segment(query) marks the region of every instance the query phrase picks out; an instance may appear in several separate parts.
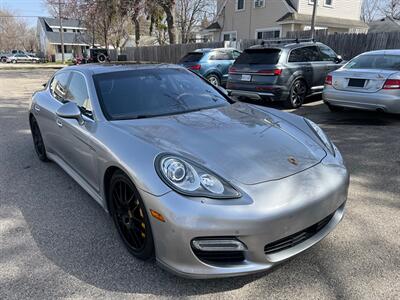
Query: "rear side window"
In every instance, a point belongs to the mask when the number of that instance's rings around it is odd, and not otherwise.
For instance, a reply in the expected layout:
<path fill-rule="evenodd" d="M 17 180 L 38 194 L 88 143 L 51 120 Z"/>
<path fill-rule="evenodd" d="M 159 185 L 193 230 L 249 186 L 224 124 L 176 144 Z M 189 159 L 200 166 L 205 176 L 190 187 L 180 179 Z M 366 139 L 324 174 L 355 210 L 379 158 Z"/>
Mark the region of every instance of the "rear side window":
<path fill-rule="evenodd" d="M 353 59 L 344 66 L 345 69 L 378 69 L 391 70 L 400 71 L 400 55 L 380 55 L 362 55 Z"/>
<path fill-rule="evenodd" d="M 317 47 L 315 46 L 310 46 L 308 47 L 304 47 L 295 49 L 291 51 L 289 58 L 289 62 L 306 62 L 321 61 L 322 59 Z"/>
<path fill-rule="evenodd" d="M 185 56 L 180 59 L 179 63 L 195 62 L 199 62 L 202 57 L 203 57 L 203 53 L 199 52 L 192 52 L 185 55 Z"/>
<path fill-rule="evenodd" d="M 56 75 L 55 76 L 52 81 L 50 86 L 50 90 L 53 97 L 59 101 L 64 102 L 66 101 L 67 91 L 67 86 L 70 73 L 68 72 L 64 72 Z"/>
<path fill-rule="evenodd" d="M 276 64 L 278 63 L 281 51 L 280 49 L 247 49 L 237 58 L 236 63 L 237 64 Z"/>
<path fill-rule="evenodd" d="M 233 60 L 233 58 L 232 53 L 220 51 L 215 51 L 211 53 L 209 57 L 209 60 Z"/>

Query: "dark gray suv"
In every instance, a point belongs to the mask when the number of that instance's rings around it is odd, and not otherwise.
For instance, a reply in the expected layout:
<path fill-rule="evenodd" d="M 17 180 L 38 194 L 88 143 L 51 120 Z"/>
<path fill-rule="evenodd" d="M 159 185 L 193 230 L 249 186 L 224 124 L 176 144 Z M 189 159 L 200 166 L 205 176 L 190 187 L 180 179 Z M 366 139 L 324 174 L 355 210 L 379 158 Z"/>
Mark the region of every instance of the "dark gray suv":
<path fill-rule="evenodd" d="M 230 95 L 260 100 L 281 101 L 289 108 L 296 108 L 301 106 L 308 95 L 322 92 L 326 75 L 330 72 L 342 66 L 342 58 L 335 53 L 332 49 L 322 43 L 312 42 L 300 42 L 296 40 L 277 41 L 264 43 L 260 45 L 254 46 L 244 51 L 235 62 L 230 70 L 227 85 L 227 90 Z"/>

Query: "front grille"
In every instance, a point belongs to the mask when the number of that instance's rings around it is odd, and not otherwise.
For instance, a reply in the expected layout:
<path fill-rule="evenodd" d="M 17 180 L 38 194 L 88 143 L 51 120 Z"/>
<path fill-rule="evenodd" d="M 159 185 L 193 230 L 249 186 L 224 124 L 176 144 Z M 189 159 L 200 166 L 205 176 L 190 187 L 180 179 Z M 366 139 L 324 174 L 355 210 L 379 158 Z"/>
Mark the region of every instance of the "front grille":
<path fill-rule="evenodd" d="M 327 225 L 332 218 L 334 214 L 333 212 L 332 214 L 328 216 L 322 220 L 311 226 L 301 231 L 281 239 L 268 244 L 264 248 L 265 254 L 271 254 L 288 249 L 297 245 L 312 237 L 314 235 Z"/>
<path fill-rule="evenodd" d="M 205 251 L 199 250 L 193 247 L 192 248 L 193 252 L 200 260 L 204 262 L 213 264 L 214 263 L 220 264 L 239 263 L 243 261 L 245 259 L 243 251 Z"/>

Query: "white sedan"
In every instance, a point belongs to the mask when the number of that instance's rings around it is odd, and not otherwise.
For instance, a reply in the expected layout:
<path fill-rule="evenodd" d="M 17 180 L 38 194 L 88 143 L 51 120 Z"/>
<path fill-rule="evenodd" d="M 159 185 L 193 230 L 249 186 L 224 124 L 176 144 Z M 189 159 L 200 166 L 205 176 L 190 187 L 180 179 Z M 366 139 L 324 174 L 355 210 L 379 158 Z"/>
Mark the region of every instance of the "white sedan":
<path fill-rule="evenodd" d="M 26 63 L 28 62 L 37 63 L 41 60 L 39 58 L 25 54 L 21 53 L 17 53 L 7 57 L 7 62 L 12 63 Z"/>

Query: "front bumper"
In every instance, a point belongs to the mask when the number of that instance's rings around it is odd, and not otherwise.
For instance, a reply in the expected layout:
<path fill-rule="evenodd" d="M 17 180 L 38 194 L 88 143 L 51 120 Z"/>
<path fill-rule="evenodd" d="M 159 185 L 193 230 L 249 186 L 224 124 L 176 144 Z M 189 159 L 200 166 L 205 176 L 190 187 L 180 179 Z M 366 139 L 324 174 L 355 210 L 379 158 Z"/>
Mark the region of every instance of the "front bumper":
<path fill-rule="evenodd" d="M 326 86 L 323 92 L 323 98 L 324 102 L 336 106 L 360 109 L 367 110 L 382 110 L 391 113 L 400 113 L 400 90 L 381 90 L 377 92 L 373 93 L 365 93 L 359 92 L 338 90 L 330 86 Z"/>
<path fill-rule="evenodd" d="M 147 194 L 143 195 L 147 208 L 155 210 L 163 214 L 166 220 L 165 224 L 153 218 L 150 220 L 154 238 L 158 263 L 165 268 L 181 276 L 193 278 L 202 278 L 225 277 L 244 275 L 264 271 L 305 250 L 318 242 L 331 232 L 343 217 L 349 181 L 349 177 L 345 168 L 333 163 L 323 162 L 316 166 L 292 176 L 279 180 L 254 185 L 240 186 L 243 194 L 242 198 L 234 200 L 215 200 L 203 198 L 188 198 L 174 192 L 170 192 L 160 197 Z M 245 258 L 242 262 L 219 264 L 202 262 L 194 253 L 191 247 L 191 241 L 199 237 L 234 237 L 248 246 L 244 254 Z M 295 246 L 287 249 L 269 254 L 265 254 L 264 249 L 265 245 L 297 233 L 327 217 L 332 214 L 332 218 L 323 228 L 306 240 Z"/>

